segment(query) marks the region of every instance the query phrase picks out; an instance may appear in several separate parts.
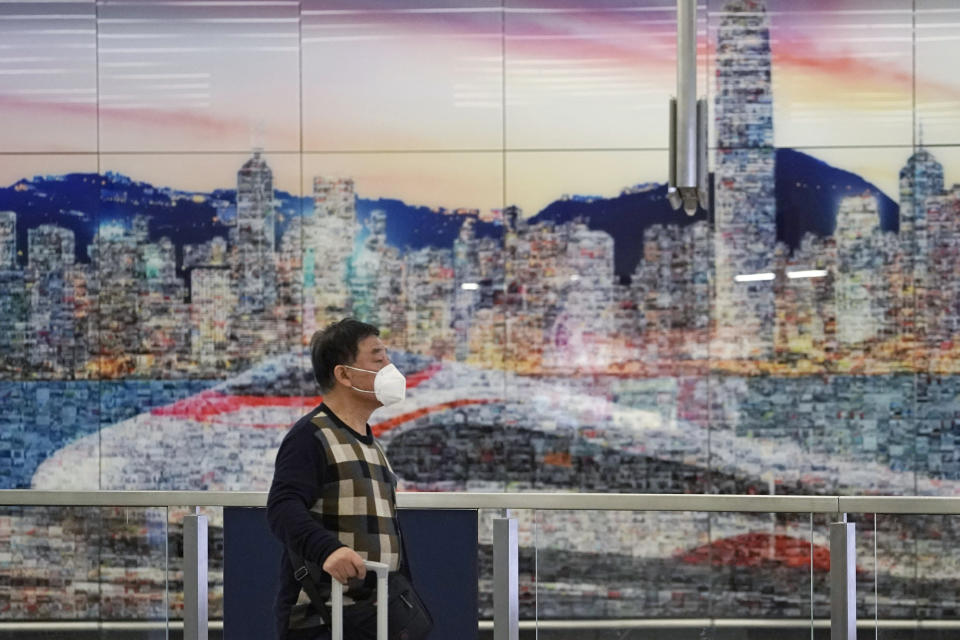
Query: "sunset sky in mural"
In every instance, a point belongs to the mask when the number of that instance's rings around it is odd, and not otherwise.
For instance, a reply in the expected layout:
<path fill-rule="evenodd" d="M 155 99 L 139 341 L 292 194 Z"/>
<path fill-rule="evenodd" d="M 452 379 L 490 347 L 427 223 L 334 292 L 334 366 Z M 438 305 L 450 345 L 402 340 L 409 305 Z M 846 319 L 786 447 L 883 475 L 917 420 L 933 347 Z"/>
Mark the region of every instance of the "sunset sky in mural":
<path fill-rule="evenodd" d="M 101 4 L 96 22 L 93 2 L 0 6 L 0 110 L 5 115 L 0 147 L 9 152 L 100 152 L 99 166 L 154 183 L 195 190 L 229 186 L 240 161 L 253 145 L 267 148 L 278 187 L 295 193 L 318 172 L 353 176 L 364 197 L 390 196 L 432 206 L 502 207 L 505 198 L 531 214 L 565 192 L 610 195 L 633 183 L 665 180 L 666 103 L 674 88 L 675 9 L 670 2 L 511 2 L 505 11 L 495 2 L 442 2 L 442 8 L 404 8 L 400 2 L 298 2 Z M 896 198 L 897 172 L 914 144 L 914 101 L 927 145 L 960 144 L 960 86 L 949 64 L 960 52 L 960 40 L 947 29 L 960 15 L 947 0 L 920 0 L 915 40 L 911 1 L 890 0 L 835 3 L 768 0 L 773 54 L 774 127 L 777 145 L 808 149 L 811 154 L 855 171 Z M 712 0 L 701 8 L 702 90 L 712 90 L 708 64 L 725 0 Z M 38 163 L 0 160 L 0 182 L 10 183 Z M 850 155 L 845 148 L 882 147 Z M 946 161 L 947 182 L 959 179 Z M 213 155 L 182 159 L 183 153 Z"/>

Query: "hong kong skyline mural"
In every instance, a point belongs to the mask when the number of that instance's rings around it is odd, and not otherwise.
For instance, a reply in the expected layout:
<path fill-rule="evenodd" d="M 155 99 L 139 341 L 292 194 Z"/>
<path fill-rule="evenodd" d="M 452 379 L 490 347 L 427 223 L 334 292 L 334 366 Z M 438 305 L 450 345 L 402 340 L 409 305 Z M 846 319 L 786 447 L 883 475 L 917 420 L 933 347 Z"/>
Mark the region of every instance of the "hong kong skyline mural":
<path fill-rule="evenodd" d="M 408 398 L 371 419 L 406 490 L 929 495 L 960 495 L 960 454 L 955 447 L 960 411 L 960 188 L 960 127 L 949 114 L 960 98 L 953 76 L 923 62 L 942 52 L 940 5 L 819 1 L 804 10 L 781 0 L 709 1 L 701 29 L 702 87 L 712 101 L 711 210 L 689 218 L 666 203 L 666 103 L 673 81 L 672 11 L 644 2 L 460 4 L 415 9 L 397 2 L 352 6 L 316 1 L 269 8 L 181 8 L 74 3 L 46 21 L 90 22 L 99 32 L 62 34 L 49 43 L 82 53 L 55 64 L 83 66 L 89 44 L 99 53 L 92 93 L 80 72 L 66 74 L 76 86 L 1 74 L 0 185 L 0 488 L 266 490 L 284 429 L 320 400 L 304 349 L 314 330 L 348 314 L 376 324 L 409 383 Z M 524 613 L 527 617 L 804 617 L 825 615 L 828 529 L 805 515 L 521 512 Z M 0 612 L 13 619 L 179 616 L 179 595 L 165 601 L 164 540 L 179 533 L 176 515 L 157 510 L 0 511 L 0 572 L 17 578 L 0 589 Z M 886 617 L 948 616 L 960 592 L 950 548 L 958 536 L 947 521 L 879 519 L 869 517 L 859 541 L 867 558 L 860 609 L 873 615 L 873 577 Z M 48 570 L 34 562 L 23 576 L 9 558 L 39 558 L 51 536 L 80 553 Z M 394 57 L 422 71 L 420 84 L 370 71 L 398 64 Z M 123 573 L 132 544 L 157 566 Z M 481 616 L 490 614 L 490 570 L 482 560 Z M 223 577 L 215 556 L 213 613 L 217 615 Z M 490 514 L 481 513 L 481 545 L 490 545 Z M 162 27 L 148 43 L 138 41 L 145 24 Z M 239 100 L 237 85 L 260 89 Z"/>

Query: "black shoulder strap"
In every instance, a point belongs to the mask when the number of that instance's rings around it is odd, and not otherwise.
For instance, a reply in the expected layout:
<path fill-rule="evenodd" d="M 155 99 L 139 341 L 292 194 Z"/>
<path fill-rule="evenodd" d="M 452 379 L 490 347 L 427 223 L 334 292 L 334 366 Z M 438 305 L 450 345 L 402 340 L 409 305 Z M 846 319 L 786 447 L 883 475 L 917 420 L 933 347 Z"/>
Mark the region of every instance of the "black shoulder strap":
<path fill-rule="evenodd" d="M 329 610 L 325 603 L 327 599 L 322 593 L 320 588 L 314 579 L 308 566 L 305 560 L 288 547 L 287 552 L 294 570 L 294 577 L 308 596 L 315 609 L 325 621 L 328 625 L 331 619 Z"/>

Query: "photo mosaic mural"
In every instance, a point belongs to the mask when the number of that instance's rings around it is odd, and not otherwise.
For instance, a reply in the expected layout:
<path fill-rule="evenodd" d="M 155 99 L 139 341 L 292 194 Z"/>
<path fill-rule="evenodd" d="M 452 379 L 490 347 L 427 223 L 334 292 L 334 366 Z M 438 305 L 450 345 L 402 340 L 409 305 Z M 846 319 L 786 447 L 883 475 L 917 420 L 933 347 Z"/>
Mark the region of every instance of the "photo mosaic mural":
<path fill-rule="evenodd" d="M 946 61 L 960 53 L 951 0 L 711 0 L 701 7 L 700 83 L 711 104 L 711 210 L 689 218 L 666 203 L 667 101 L 674 87 L 675 11 L 647 0 L 455 2 L 305 0 L 267 3 L 74 2 L 0 5 L 0 482 L 0 488 L 267 490 L 285 428 L 320 401 L 304 347 L 315 330 L 348 314 L 375 323 L 409 383 L 405 402 L 376 412 L 371 421 L 407 491 L 551 491 L 666 493 L 960 495 L 960 186 L 960 86 Z M 522 616 L 529 618 L 825 617 L 828 613 L 828 521 L 808 514 L 520 512 Z M 164 509 L 20 509 L 0 511 L 0 619 L 153 619 L 180 615 L 179 515 Z M 949 518 L 865 516 L 860 521 L 860 615 L 884 618 L 953 617 L 960 606 L 960 530 Z M 491 617 L 491 513 L 481 512 L 481 617 Z M 222 614 L 222 519 L 213 511 L 212 614 Z"/>

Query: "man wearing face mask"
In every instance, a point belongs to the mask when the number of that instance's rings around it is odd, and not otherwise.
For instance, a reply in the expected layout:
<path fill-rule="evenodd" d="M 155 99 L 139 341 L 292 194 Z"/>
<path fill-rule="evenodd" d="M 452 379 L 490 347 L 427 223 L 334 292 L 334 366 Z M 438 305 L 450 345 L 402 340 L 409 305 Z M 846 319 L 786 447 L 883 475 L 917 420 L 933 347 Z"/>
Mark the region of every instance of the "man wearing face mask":
<path fill-rule="evenodd" d="M 403 555 L 395 501 L 396 479 L 367 422 L 375 409 L 404 400 L 407 381 L 390 361 L 376 327 L 348 317 L 316 333 L 310 343 L 313 372 L 323 394 L 323 403 L 294 424 L 283 440 L 276 458 L 275 472 L 268 499 L 267 516 L 272 533 L 284 543 L 279 592 L 275 605 L 278 640 L 315 640 L 329 636 L 325 620 L 298 579 L 289 552 L 298 564 L 300 557 L 322 567 L 324 584 L 319 585 L 324 594 L 329 594 L 330 578 L 355 585 L 366 576 L 363 560 L 382 562 L 410 577 Z M 352 590 L 345 592 L 345 619 L 350 607 Z"/>

